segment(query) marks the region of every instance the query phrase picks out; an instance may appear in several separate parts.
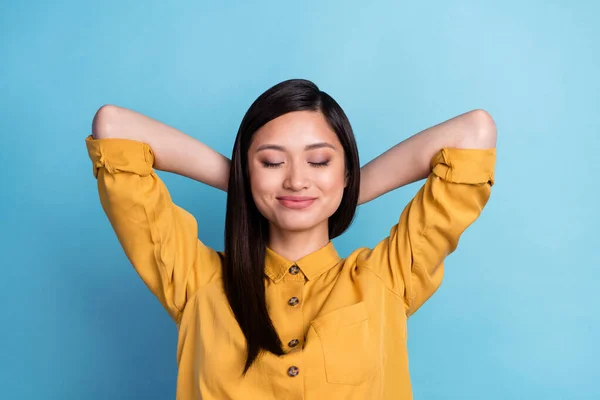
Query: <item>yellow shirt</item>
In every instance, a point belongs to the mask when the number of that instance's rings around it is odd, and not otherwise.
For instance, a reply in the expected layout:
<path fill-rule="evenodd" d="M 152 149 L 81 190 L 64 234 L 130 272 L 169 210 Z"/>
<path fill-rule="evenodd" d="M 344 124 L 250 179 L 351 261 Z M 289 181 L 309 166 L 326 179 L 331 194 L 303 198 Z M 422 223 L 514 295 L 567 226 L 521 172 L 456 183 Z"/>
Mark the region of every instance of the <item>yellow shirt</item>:
<path fill-rule="evenodd" d="M 177 396 L 178 400 L 271 399 L 333 400 L 338 399 L 412 399 L 407 352 L 406 320 L 440 287 L 444 269 L 443 259 L 456 248 L 460 235 L 478 217 L 489 198 L 494 179 L 496 150 L 442 148 L 431 160 L 431 173 L 416 195 L 404 209 L 397 224 L 392 227 L 389 235 L 373 248 L 358 248 L 343 260 L 337 253 L 332 243 L 293 263 L 267 248 L 265 269 L 267 308 L 286 351 L 282 357 L 268 353 L 257 359 L 245 378 L 241 377 L 246 354 L 244 337 L 229 306 L 222 284 L 221 253 L 205 246 L 198 238 L 197 221 L 192 215 L 174 204 L 164 184 L 153 169 L 154 156 L 148 144 L 124 139 L 93 139 L 85 139 L 102 205 L 128 258 L 143 280 L 173 318 L 178 329 L 177 361 L 178 365 Z"/>

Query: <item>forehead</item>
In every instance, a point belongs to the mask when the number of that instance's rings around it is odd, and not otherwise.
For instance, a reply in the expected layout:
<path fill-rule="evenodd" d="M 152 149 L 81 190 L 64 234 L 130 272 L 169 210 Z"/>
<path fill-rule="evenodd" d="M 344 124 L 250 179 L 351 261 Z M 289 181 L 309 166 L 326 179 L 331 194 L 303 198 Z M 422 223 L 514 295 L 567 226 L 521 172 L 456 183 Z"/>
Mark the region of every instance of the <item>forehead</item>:
<path fill-rule="evenodd" d="M 337 148 L 342 148 L 339 140 L 322 113 L 314 111 L 297 111 L 285 114 L 269 122 L 259 129 L 254 135 L 250 149 L 266 144 L 274 144 L 286 147 L 288 150 L 302 149 L 306 146 L 318 142 L 324 142 L 332 144 Z"/>

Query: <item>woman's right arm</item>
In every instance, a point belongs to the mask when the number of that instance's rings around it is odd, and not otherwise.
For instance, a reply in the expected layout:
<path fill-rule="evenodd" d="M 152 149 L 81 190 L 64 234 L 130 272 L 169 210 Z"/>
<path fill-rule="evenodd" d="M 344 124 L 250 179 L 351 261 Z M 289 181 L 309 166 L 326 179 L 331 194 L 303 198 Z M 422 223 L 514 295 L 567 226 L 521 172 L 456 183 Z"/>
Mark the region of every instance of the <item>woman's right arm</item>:
<path fill-rule="evenodd" d="M 93 120 L 92 129 L 92 135 L 95 139 L 114 138 L 128 139 L 148 144 L 154 153 L 156 169 L 170 172 L 185 176 L 222 190 L 227 191 L 230 164 L 230 160 L 226 157 L 192 137 L 168 125 L 132 110 L 112 105 L 105 105 L 99 109 Z"/>
<path fill-rule="evenodd" d="M 92 135 L 85 140 L 96 180 L 101 204 L 129 260 L 148 287 L 178 324 L 189 298 L 202 286 L 210 281 L 220 271 L 220 257 L 216 252 L 203 244 L 198 238 L 198 225 L 196 219 L 188 212 L 174 203 L 165 185 L 155 172 L 154 168 L 181 174 L 226 191 L 229 164 L 226 158 L 198 141 L 168 126 L 133 111 L 113 106 L 103 106 L 94 117 Z"/>

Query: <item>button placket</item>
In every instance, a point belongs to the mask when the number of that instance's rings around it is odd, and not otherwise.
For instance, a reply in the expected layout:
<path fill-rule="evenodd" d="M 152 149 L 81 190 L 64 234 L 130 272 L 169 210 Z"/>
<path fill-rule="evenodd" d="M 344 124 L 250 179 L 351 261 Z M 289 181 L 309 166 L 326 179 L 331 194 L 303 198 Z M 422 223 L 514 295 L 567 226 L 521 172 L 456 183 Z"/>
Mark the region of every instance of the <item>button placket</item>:
<path fill-rule="evenodd" d="M 290 311 L 291 315 L 298 315 L 299 319 L 298 322 L 297 329 L 292 329 L 289 333 L 287 345 L 291 353 L 297 351 L 301 351 L 299 336 L 297 335 L 302 335 L 303 324 L 302 319 L 302 307 L 300 297 L 302 296 L 298 295 L 299 296 L 292 296 L 288 299 L 287 304 L 291 309 Z M 288 295 L 294 294 L 294 292 L 298 293 L 297 290 L 304 291 L 304 283 L 294 279 L 294 290 L 289 292 Z M 296 276 L 301 273 L 300 267 L 294 263 L 288 269 L 289 275 Z M 295 368 L 295 375 L 290 375 L 288 369 L 288 376 L 296 376 L 298 373 L 298 369 L 297 365 L 291 365 L 290 369 Z"/>

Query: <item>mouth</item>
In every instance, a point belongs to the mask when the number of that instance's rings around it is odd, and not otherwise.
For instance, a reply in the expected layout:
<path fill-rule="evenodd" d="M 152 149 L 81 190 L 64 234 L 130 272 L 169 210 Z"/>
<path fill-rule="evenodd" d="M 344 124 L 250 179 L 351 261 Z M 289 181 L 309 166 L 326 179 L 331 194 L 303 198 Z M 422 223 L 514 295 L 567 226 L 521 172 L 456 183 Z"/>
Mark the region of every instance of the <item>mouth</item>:
<path fill-rule="evenodd" d="M 307 208 L 313 204 L 317 199 L 313 197 L 299 196 L 281 196 L 276 198 L 281 205 L 285 207 L 290 209 L 299 210 Z"/>

